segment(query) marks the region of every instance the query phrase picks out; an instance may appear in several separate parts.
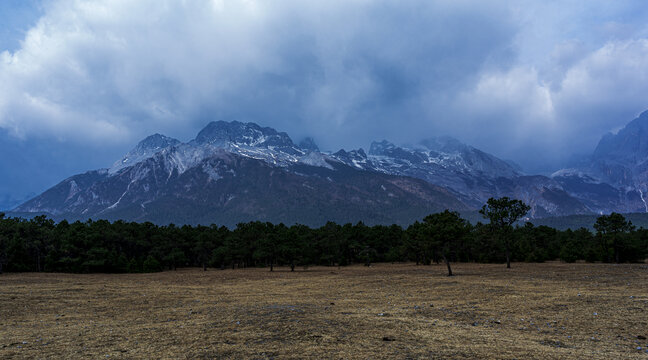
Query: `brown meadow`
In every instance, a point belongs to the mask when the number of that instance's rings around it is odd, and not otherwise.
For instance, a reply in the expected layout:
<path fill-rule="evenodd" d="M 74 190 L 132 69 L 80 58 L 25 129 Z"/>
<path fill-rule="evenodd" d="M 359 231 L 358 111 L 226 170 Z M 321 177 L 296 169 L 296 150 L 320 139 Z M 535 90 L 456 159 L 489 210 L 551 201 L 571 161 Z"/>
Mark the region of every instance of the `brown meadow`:
<path fill-rule="evenodd" d="M 588 359 L 648 358 L 648 264 L 574 264 L 553 263 L 535 264 L 514 263 L 509 271 L 501 264 L 454 264 L 455 277 L 446 277 L 444 265 L 384 264 L 365 266 L 299 268 L 292 272 L 285 268 L 221 270 L 184 269 L 151 274 L 73 274 L 25 273 L 0 275 L 0 359 L 115 358 L 119 359 L 156 358 L 348 359 L 407 358 Z"/>

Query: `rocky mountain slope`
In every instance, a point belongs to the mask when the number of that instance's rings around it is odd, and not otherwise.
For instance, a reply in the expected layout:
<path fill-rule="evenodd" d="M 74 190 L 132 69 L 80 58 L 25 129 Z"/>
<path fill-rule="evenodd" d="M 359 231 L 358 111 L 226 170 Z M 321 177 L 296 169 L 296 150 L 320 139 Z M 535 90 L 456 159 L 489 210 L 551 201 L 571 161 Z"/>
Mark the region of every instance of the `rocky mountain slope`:
<path fill-rule="evenodd" d="M 648 191 L 648 113 L 644 113 L 615 135 L 610 134 L 604 137 L 594 153 L 583 167 L 558 171 L 550 177 L 524 174 L 517 166 L 451 138 L 431 138 L 411 146 L 398 146 L 385 140 L 372 143 L 368 152 L 361 149 L 331 153 L 321 152 L 313 140 L 308 138 L 296 145 L 286 133 L 251 123 L 213 121 L 187 143 L 158 134 L 148 137 L 109 168 L 73 176 L 16 208 L 16 212 L 45 212 L 60 218 L 77 219 L 98 218 L 201 224 L 221 223 L 231 225 L 241 221 L 255 220 L 316 225 L 329 220 L 341 222 L 364 221 L 368 223 L 408 223 L 421 218 L 430 212 L 448 209 L 467 211 L 480 208 L 488 198 L 506 196 L 523 200 L 532 207 L 531 217 L 644 211 L 648 210 L 644 196 Z"/>
<path fill-rule="evenodd" d="M 428 139 L 414 146 L 408 147 L 399 147 L 385 140 L 372 143 L 368 154 L 361 149 L 347 152 L 343 150 L 331 155 L 333 158 L 358 169 L 394 175 L 413 177 L 448 188 L 460 199 L 470 207 L 479 208 L 491 197 L 499 197 L 506 196 L 523 200 L 532 207 L 531 216 L 536 217 L 551 215 L 578 214 L 591 213 L 590 209 L 580 201 L 567 194 L 562 185 L 546 176 L 526 176 L 515 166 L 494 156 L 462 143 L 455 139 L 444 137 Z"/>
<path fill-rule="evenodd" d="M 361 221 L 371 224 L 410 223 L 430 213 L 448 208 L 464 210 L 469 208 L 445 189 L 417 179 L 357 170 L 318 152 L 310 151 L 297 147 L 286 134 L 252 124 L 215 122 L 209 124 L 192 142 L 186 143 L 157 135 L 145 139 L 111 168 L 93 171 L 71 177 L 14 210 L 20 212 L 45 212 L 59 218 L 73 219 L 103 218 L 113 220 L 122 219 L 160 223 L 221 224 L 232 226 L 237 223 L 255 220 L 314 225 L 321 225 L 330 220 L 342 223 Z"/>
<path fill-rule="evenodd" d="M 602 138 L 591 156 L 579 168 L 563 169 L 554 173 L 551 178 L 560 183 L 573 196 L 579 199 L 598 213 L 607 213 L 614 211 L 627 213 L 636 212 L 648 212 L 648 110 L 629 123 L 616 134 L 608 133 Z"/>

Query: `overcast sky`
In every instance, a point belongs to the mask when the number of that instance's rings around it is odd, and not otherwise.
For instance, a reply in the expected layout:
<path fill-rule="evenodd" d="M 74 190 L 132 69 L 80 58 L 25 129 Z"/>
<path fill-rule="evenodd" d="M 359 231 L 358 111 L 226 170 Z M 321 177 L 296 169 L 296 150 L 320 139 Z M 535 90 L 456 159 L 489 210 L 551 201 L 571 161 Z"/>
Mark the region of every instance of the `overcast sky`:
<path fill-rule="evenodd" d="M 159 132 L 186 142 L 211 120 L 251 121 L 286 132 L 297 141 L 311 135 L 324 150 L 367 148 L 372 140 L 388 139 L 397 143 L 412 143 L 431 136 L 449 135 L 502 158 L 514 160 L 529 172 L 546 172 L 559 167 L 574 154 L 589 154 L 604 133 L 617 130 L 648 108 L 648 8 L 644 0 L 530 1 L 438 0 L 380 1 L 358 0 L 191 0 L 1 0 L 0 7 L 0 205 L 3 197 L 21 197 L 40 192 L 74 173 L 108 166 L 148 134 Z"/>

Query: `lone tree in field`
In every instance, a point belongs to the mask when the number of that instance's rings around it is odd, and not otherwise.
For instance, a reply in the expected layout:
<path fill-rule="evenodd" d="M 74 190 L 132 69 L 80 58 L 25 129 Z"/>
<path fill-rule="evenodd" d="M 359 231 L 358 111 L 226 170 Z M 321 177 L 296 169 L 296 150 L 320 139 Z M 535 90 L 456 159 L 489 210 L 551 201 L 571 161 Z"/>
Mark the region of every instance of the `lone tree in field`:
<path fill-rule="evenodd" d="M 597 231 L 597 235 L 601 237 L 605 244 L 604 253 L 608 260 L 609 261 L 608 241 L 611 240 L 613 249 L 615 262 L 620 264 L 620 251 L 623 245 L 623 238 L 626 233 L 632 231 L 634 227 L 631 222 L 626 220 L 621 214 L 613 212 L 609 215 L 605 215 L 598 217 L 594 226 Z"/>
<path fill-rule="evenodd" d="M 491 227 L 500 237 L 505 247 L 507 268 L 510 268 L 510 251 L 513 240 L 511 236 L 513 224 L 527 213 L 531 208 L 520 200 L 503 197 L 498 199 L 490 198 L 479 212 L 484 218 L 489 219 Z"/>
<path fill-rule="evenodd" d="M 457 212 L 445 210 L 445 212 L 429 215 L 424 218 L 424 225 L 426 229 L 428 239 L 434 249 L 438 249 L 447 267 L 448 272 L 448 276 L 453 276 L 450 261 L 453 251 L 456 247 L 456 242 L 462 239 L 469 231 L 467 223 Z"/>

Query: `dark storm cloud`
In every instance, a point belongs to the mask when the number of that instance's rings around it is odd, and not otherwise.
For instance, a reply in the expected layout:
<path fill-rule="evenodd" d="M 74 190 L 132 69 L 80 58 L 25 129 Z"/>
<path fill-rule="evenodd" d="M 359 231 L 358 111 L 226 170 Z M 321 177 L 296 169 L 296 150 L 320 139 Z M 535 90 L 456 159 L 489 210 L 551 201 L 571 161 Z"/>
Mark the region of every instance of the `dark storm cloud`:
<path fill-rule="evenodd" d="M 87 167 L 109 166 L 102 150 L 125 151 L 144 136 L 158 131 L 187 141 L 209 120 L 252 121 L 288 132 L 292 137 L 312 136 L 326 149 L 365 147 L 373 140 L 385 138 L 410 143 L 429 136 L 451 135 L 503 157 L 513 159 L 530 169 L 546 169 L 575 152 L 589 152 L 603 132 L 618 128 L 648 107 L 647 30 L 642 1 L 589 1 L 586 8 L 579 2 L 499 1 L 249 1 L 107 1 L 55 0 L 43 3 L 43 16 L 22 40 L 19 47 L 0 54 L 0 128 L 14 140 L 0 144 L 5 150 L 18 140 L 29 153 L 30 144 L 43 141 L 62 149 L 85 148 L 85 154 L 97 154 L 95 166 L 83 159 L 65 158 Z"/>
<path fill-rule="evenodd" d="M 479 4 L 464 2 L 413 1 L 409 3 L 353 1 L 304 2 L 204 1 L 182 4 L 174 1 L 102 2 L 61 1 L 51 4 L 45 16 L 29 33 L 20 51 L 4 53 L 0 73 L 3 80 L 0 125 L 19 137 L 39 136 L 108 141 L 133 140 L 153 131 L 165 131 L 188 136 L 207 120 L 225 118 L 255 121 L 296 133 L 316 136 L 331 147 L 359 145 L 350 141 L 370 141 L 370 135 L 387 135 L 406 124 L 413 129 L 429 118 L 426 112 L 432 95 L 445 97 L 471 84 L 490 58 L 505 57 L 515 29 L 508 8 L 501 3 Z M 348 127 L 365 131 L 350 135 Z"/>

